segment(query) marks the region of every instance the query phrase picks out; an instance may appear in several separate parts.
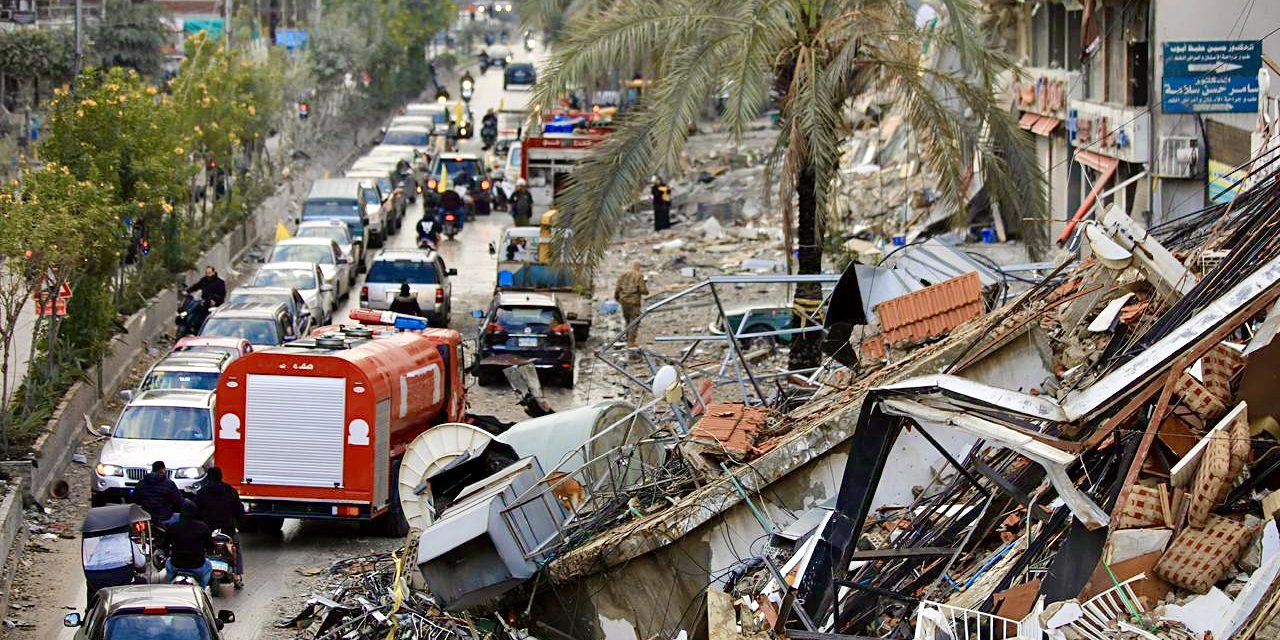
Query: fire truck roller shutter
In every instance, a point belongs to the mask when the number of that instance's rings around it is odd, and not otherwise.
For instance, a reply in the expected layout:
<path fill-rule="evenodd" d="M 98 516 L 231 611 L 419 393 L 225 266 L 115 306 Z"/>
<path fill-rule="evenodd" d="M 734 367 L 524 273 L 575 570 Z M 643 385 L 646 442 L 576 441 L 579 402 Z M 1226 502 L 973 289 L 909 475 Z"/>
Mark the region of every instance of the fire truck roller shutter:
<path fill-rule="evenodd" d="M 388 443 L 390 436 L 391 400 L 385 399 L 376 404 L 375 433 L 375 442 L 379 444 L 374 451 L 373 500 L 374 509 L 380 508 L 390 502 L 390 464 Z"/>
<path fill-rule="evenodd" d="M 246 482 L 255 484 L 318 487 L 342 486 L 344 465 L 346 379 L 342 378 L 248 374 L 246 388 L 244 474 Z M 316 402 L 323 397 L 327 402 Z"/>

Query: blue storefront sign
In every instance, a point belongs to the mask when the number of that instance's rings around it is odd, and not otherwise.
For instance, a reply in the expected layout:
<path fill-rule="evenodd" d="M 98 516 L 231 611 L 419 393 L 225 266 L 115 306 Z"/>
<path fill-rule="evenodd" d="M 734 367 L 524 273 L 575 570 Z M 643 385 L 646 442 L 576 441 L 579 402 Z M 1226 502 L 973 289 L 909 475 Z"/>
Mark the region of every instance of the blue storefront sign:
<path fill-rule="evenodd" d="M 276 46 L 282 46 L 291 51 L 304 47 L 308 39 L 308 32 L 304 30 L 292 30 L 278 29 L 276 32 Z"/>
<path fill-rule="evenodd" d="M 1256 112 L 1259 107 L 1258 71 L 1261 67 L 1262 51 L 1261 41 L 1253 40 L 1241 41 L 1180 41 L 1163 43 L 1162 109 L 1166 113 L 1207 113 Z"/>

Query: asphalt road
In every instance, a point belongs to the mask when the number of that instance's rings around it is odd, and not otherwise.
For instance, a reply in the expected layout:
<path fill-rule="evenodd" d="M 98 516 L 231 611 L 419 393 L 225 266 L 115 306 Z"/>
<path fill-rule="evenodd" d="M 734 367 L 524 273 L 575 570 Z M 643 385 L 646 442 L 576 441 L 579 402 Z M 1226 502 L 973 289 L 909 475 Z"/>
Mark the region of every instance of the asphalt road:
<path fill-rule="evenodd" d="M 226 589 L 215 599 L 215 608 L 234 610 L 238 621 L 225 630 L 227 640 L 263 640 L 292 636 L 273 627 L 284 617 L 292 615 L 314 580 L 302 577 L 309 569 L 324 567 L 338 559 L 396 547 L 400 541 L 377 537 L 357 525 L 325 522 L 289 520 L 282 535 L 245 534 L 243 538 L 247 564 L 245 589 L 237 592 Z M 451 325 L 468 339 L 475 338 L 477 322 L 469 315 L 472 310 L 487 308 L 495 281 L 495 260 L 488 252 L 488 243 L 498 241 L 502 229 L 513 224 L 509 214 L 497 212 L 468 223 L 455 240 L 442 242 L 441 251 L 448 266 L 459 270 L 454 280 Z M 47 581 L 48 588 L 30 612 L 18 616 L 37 625 L 20 635 L 45 640 L 71 639 L 75 633 L 59 624 L 64 613 L 84 605 L 84 587 L 80 571 L 79 540 L 48 541 L 51 553 L 38 556 L 40 581 Z M 479 388 L 472 384 L 468 397 L 472 411 L 515 421 L 524 417 L 509 388 Z M 471 106 L 477 124 L 488 108 L 497 109 L 504 96 L 501 69 L 492 69 L 484 76 L 474 72 L 478 84 Z M 400 233 L 388 240 L 387 248 L 416 248 L 414 226 L 422 215 L 421 199 L 409 209 Z M 587 400 L 585 392 L 566 389 L 546 388 L 546 399 L 555 407 L 566 408 Z M 334 315 L 335 322 L 347 322 L 347 313 L 357 305 L 360 282 Z M 462 144 L 462 150 L 480 152 L 479 136 Z M 516 46 L 516 61 L 529 61 L 535 56 Z M 580 359 L 588 349 L 580 348 Z M 517 96 L 508 102 L 523 101 Z M 457 87 L 448 87 L 456 95 Z"/>

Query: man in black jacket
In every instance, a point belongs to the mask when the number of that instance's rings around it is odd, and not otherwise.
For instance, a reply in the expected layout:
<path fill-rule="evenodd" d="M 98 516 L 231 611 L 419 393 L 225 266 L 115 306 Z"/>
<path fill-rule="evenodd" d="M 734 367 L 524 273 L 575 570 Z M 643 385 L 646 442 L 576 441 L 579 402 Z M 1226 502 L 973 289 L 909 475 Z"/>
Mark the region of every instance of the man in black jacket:
<path fill-rule="evenodd" d="M 185 501 L 181 492 L 173 481 L 169 478 L 163 461 L 155 461 L 152 466 L 152 473 L 145 474 L 134 490 L 132 501 L 140 506 L 150 514 L 153 521 L 163 524 L 171 524 Z"/>
<path fill-rule="evenodd" d="M 189 293 L 200 290 L 203 303 L 207 306 L 218 306 L 224 302 L 226 297 L 226 283 L 218 274 L 213 265 L 206 266 L 205 276 L 185 290 Z"/>
<path fill-rule="evenodd" d="M 168 537 L 170 556 L 166 562 L 167 580 L 172 583 L 175 572 L 181 570 L 196 574 L 202 587 L 208 585 L 212 575 L 212 566 L 207 557 L 208 552 L 212 551 L 211 531 L 208 525 L 199 519 L 197 506 L 189 501 L 184 501 L 178 520 L 168 528 Z"/>
<path fill-rule="evenodd" d="M 243 584 L 244 563 L 237 527 L 244 517 L 244 508 L 236 489 L 223 481 L 223 474 L 218 466 L 208 468 L 206 484 L 197 492 L 195 503 L 198 509 L 199 518 L 213 530 L 218 530 L 232 538 L 233 552 L 235 563 L 234 583 L 236 588 L 241 588 Z"/>

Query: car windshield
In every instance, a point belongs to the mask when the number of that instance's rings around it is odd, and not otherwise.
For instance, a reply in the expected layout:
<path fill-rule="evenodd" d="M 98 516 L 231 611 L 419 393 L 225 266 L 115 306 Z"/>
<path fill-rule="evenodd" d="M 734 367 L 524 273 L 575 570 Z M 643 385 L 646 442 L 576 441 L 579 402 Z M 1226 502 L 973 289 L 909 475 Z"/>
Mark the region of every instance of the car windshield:
<path fill-rule="evenodd" d="M 123 411 L 112 434 L 113 438 L 160 440 L 193 441 L 208 440 L 212 439 L 211 414 L 208 409 L 196 407 L 152 406 L 130 406 Z"/>
<path fill-rule="evenodd" d="M 415 131 L 391 130 L 383 137 L 383 144 L 394 145 L 399 145 L 419 147 L 426 147 L 429 143 L 429 133 L 424 131 L 420 132 Z"/>
<path fill-rule="evenodd" d="M 227 303 L 256 303 L 279 304 L 286 304 L 292 310 L 294 306 L 292 295 L 285 293 L 272 293 L 241 292 L 237 293 L 233 293 L 227 298 Z"/>
<path fill-rule="evenodd" d="M 267 262 L 301 262 L 315 264 L 334 264 L 336 260 L 330 247 L 326 245 L 306 244 L 292 244 L 288 245 L 277 245 L 273 250 Z"/>
<path fill-rule="evenodd" d="M 207 640 L 211 638 L 208 624 L 202 617 L 192 613 L 159 614 L 129 614 L 112 616 L 106 621 L 104 640 Z"/>
<path fill-rule="evenodd" d="M 561 323 L 560 313 L 558 309 L 546 307 L 520 306 L 508 306 L 498 308 L 495 317 L 496 322 L 509 332 L 519 332 L 527 329 L 540 332 L 548 330 L 551 325 Z"/>
<path fill-rule="evenodd" d="M 219 372 L 160 371 L 149 373 L 139 388 L 143 391 L 157 389 L 178 389 L 215 390 L 220 376 Z"/>
<path fill-rule="evenodd" d="M 381 203 L 381 195 L 376 188 L 368 187 L 363 187 L 363 193 L 367 203 Z"/>
<path fill-rule="evenodd" d="M 319 288 L 318 287 L 314 271 L 303 269 L 272 269 L 260 271 L 255 277 L 252 286 L 261 287 L 291 287 L 303 291 Z"/>
<path fill-rule="evenodd" d="M 533 71 L 532 65 L 525 63 L 514 64 L 509 67 L 509 72 L 513 75 L 532 75 Z"/>
<path fill-rule="evenodd" d="M 296 237 L 303 238 L 320 238 L 332 240 L 340 244 L 346 244 L 351 242 L 345 229 L 337 226 L 319 226 L 317 227 L 305 227 L 298 229 Z"/>
<path fill-rule="evenodd" d="M 247 318 L 211 317 L 205 323 L 200 333 L 203 336 L 209 336 L 243 338 L 256 345 L 278 345 L 282 343 L 282 338 L 279 334 L 277 324 L 271 319 Z"/>
<path fill-rule="evenodd" d="M 366 280 L 371 283 L 399 283 L 406 280 L 409 284 L 438 284 L 438 276 L 435 266 L 432 262 L 421 260 L 377 260 L 370 268 Z"/>
<path fill-rule="evenodd" d="M 349 217 L 359 218 L 358 201 L 354 199 L 348 200 L 309 200 L 304 205 L 302 219 L 327 219 L 331 218 L 342 219 Z"/>
<path fill-rule="evenodd" d="M 451 178 L 455 178 L 465 170 L 471 177 L 479 177 L 481 174 L 481 165 L 479 161 L 474 159 L 446 158 L 442 158 L 441 161 Z M 436 172 L 438 175 L 438 167 Z"/>
<path fill-rule="evenodd" d="M 376 179 L 378 183 L 380 189 L 385 193 L 390 193 L 393 188 L 391 180 L 389 177 L 380 177 Z"/>

